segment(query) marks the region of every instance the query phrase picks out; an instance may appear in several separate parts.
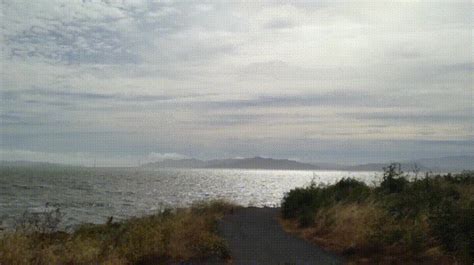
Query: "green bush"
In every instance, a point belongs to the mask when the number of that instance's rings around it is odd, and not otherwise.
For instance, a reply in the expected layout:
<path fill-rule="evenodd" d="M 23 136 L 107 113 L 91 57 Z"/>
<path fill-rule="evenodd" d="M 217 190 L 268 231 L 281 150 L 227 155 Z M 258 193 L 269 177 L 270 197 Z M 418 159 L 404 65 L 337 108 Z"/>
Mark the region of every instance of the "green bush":
<path fill-rule="evenodd" d="M 406 187 L 408 185 L 408 181 L 403 175 L 400 164 L 394 163 L 385 168 L 384 167 L 383 181 L 381 182 L 379 190 L 383 193 L 388 194 L 395 193 L 399 193 L 403 191 Z"/>
<path fill-rule="evenodd" d="M 443 175 L 444 180 L 445 180 L 451 183 L 462 184 L 470 185 L 474 184 L 474 171 L 464 171 L 460 173 L 453 176 L 451 173 L 450 175 L 450 173 L 444 176 Z M 438 176 L 439 179 L 442 176 Z"/>
<path fill-rule="evenodd" d="M 361 202 L 365 200 L 369 197 L 370 193 L 370 188 L 364 183 L 355 179 L 349 178 L 343 178 L 335 184 L 327 188 L 328 193 L 332 195 L 334 201 L 337 202 L 343 201 L 344 202 Z"/>
<path fill-rule="evenodd" d="M 420 180 L 415 180 L 404 185 L 403 190 L 399 192 L 379 195 L 378 198 L 384 208 L 393 216 L 397 218 L 414 218 L 420 214 L 427 214 L 437 207 L 441 203 L 446 200 L 456 201 L 460 199 L 460 194 L 453 185 L 444 185 L 439 179 L 425 178 Z"/>
<path fill-rule="evenodd" d="M 366 233 L 366 244 L 376 246 L 397 246 L 415 255 L 431 247 L 435 244 L 442 247 L 448 256 L 454 255 L 459 260 L 467 264 L 474 258 L 474 172 L 468 171 L 453 175 L 452 174 L 429 176 L 409 181 L 407 176 L 401 170 L 399 164 L 393 164 L 385 169 L 382 181 L 378 187 L 371 188 L 356 179 L 345 178 L 332 185 L 320 187 L 313 184 L 305 188 L 296 188 L 285 195 L 282 204 L 282 218 L 289 218 L 297 220 L 300 226 L 309 226 L 317 223 L 316 227 L 320 227 L 321 231 L 330 230 L 324 222 L 328 217 L 324 214 L 342 205 L 354 205 L 354 207 L 375 207 L 379 211 L 374 211 L 373 222 Z M 314 220 L 316 215 L 323 221 Z M 356 219 L 357 212 L 353 212 Z"/>
<path fill-rule="evenodd" d="M 321 203 L 321 189 L 313 185 L 306 188 L 297 188 L 292 190 L 284 196 L 283 201 L 281 207 L 282 214 L 284 218 L 296 218 L 310 210 L 314 212 L 318 207 Z"/>
<path fill-rule="evenodd" d="M 453 201 L 449 200 L 443 200 L 431 213 L 429 218 L 431 230 L 435 236 L 442 244 L 447 251 L 460 253 L 463 257 L 474 257 L 474 203 L 471 202 L 467 207 L 457 204 Z"/>
<path fill-rule="evenodd" d="M 349 178 L 344 178 L 333 185 L 330 185 L 326 187 L 317 187 L 314 183 L 307 187 L 303 188 L 297 188 L 292 190 L 284 196 L 282 203 L 281 210 L 283 218 L 298 218 L 300 226 L 307 226 L 313 223 L 315 214 L 320 208 L 329 206 L 341 202 L 361 202 L 367 199 L 370 195 L 370 189 L 364 182 Z"/>

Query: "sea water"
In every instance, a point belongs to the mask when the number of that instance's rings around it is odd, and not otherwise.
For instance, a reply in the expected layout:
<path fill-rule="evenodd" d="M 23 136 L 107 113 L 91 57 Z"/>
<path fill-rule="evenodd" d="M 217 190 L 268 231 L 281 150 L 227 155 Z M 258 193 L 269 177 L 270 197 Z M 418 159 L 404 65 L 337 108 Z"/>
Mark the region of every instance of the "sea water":
<path fill-rule="evenodd" d="M 48 208 L 59 208 L 63 215 L 62 227 L 71 227 L 83 223 L 103 223 L 112 215 L 114 220 L 154 213 L 166 208 L 188 206 L 194 202 L 215 199 L 224 199 L 243 206 L 270 207 L 278 207 L 284 195 L 293 188 L 309 185 L 312 181 L 318 184 L 331 184 L 344 177 L 351 177 L 362 180 L 369 184 L 377 182 L 381 176 L 380 172 L 315 171 L 263 170 L 221 169 L 162 169 L 116 168 L 0 168 L 0 218 L 2 227 L 12 227 L 24 213 L 44 211 Z"/>

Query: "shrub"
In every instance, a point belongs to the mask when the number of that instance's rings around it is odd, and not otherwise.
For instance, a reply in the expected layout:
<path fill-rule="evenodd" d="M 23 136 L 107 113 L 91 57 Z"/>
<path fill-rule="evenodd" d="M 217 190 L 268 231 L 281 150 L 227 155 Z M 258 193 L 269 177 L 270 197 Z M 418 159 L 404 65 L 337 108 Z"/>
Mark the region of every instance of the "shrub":
<path fill-rule="evenodd" d="M 448 174 L 443 177 L 447 182 L 459 184 L 465 184 L 470 185 L 474 184 L 474 171 L 470 170 L 471 171 L 464 171 L 460 173 L 453 176 L 452 174 Z"/>
<path fill-rule="evenodd" d="M 344 201 L 345 202 L 361 202 L 365 200 L 369 197 L 370 193 L 370 188 L 364 183 L 355 179 L 349 178 L 343 178 L 334 185 L 329 187 L 328 188 L 328 192 L 333 195 L 333 200 L 336 202 Z"/>
<path fill-rule="evenodd" d="M 282 202 L 281 209 L 283 218 L 298 218 L 300 226 L 307 226 L 313 223 L 315 214 L 320 209 L 341 202 L 361 202 L 367 199 L 370 195 L 370 189 L 364 182 L 349 178 L 344 178 L 333 185 L 330 185 L 326 187 L 318 187 L 313 183 L 307 187 L 303 188 L 297 188 L 292 190 L 285 195 Z"/>
<path fill-rule="evenodd" d="M 472 203 L 466 207 L 463 207 L 449 200 L 445 200 L 437 206 L 432 212 L 429 219 L 431 228 L 433 233 L 447 251 L 460 253 L 465 257 L 474 257 L 474 203 Z"/>
<path fill-rule="evenodd" d="M 453 175 L 451 174 L 432 176 L 408 181 L 398 164 L 393 164 L 385 169 L 383 180 L 378 187 L 371 188 L 363 183 L 353 179 L 342 179 L 333 185 L 318 187 L 314 184 L 307 187 L 292 190 L 285 195 L 282 204 L 282 218 L 295 219 L 300 226 L 310 226 L 314 231 L 305 234 L 311 236 L 322 236 L 326 242 L 343 250 L 347 249 L 368 255 L 374 255 L 373 251 L 363 251 L 376 249 L 392 253 L 407 253 L 413 257 L 417 256 L 421 259 L 429 256 L 433 262 L 442 257 L 446 264 L 454 262 L 453 256 L 463 264 L 470 264 L 474 257 L 474 173 L 468 171 Z"/>
<path fill-rule="evenodd" d="M 282 214 L 284 218 L 295 218 L 305 212 L 310 211 L 308 210 L 314 211 L 317 209 L 319 204 L 321 204 L 320 197 L 321 199 L 321 189 L 314 186 L 310 186 L 305 188 L 297 188 L 292 190 L 284 196 L 281 207 Z"/>
<path fill-rule="evenodd" d="M 380 185 L 380 191 L 383 193 L 389 194 L 394 193 L 399 193 L 403 191 L 407 185 L 408 184 L 408 180 L 403 176 L 403 172 L 401 170 L 401 165 L 396 163 L 391 163 L 388 167 L 384 168 L 383 180 Z"/>

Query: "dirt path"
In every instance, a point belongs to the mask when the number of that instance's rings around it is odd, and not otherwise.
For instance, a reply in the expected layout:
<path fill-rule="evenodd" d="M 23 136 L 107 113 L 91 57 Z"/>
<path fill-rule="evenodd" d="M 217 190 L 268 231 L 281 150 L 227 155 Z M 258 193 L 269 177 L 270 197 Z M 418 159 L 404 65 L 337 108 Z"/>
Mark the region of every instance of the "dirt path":
<path fill-rule="evenodd" d="M 247 265 L 258 264 L 299 264 L 310 265 L 343 264 L 342 259 L 283 231 L 277 220 L 279 209 L 271 208 L 243 208 L 237 210 L 232 214 L 225 217 L 219 225 L 220 232 L 229 245 L 233 263 L 237 265 L 243 264 Z"/>

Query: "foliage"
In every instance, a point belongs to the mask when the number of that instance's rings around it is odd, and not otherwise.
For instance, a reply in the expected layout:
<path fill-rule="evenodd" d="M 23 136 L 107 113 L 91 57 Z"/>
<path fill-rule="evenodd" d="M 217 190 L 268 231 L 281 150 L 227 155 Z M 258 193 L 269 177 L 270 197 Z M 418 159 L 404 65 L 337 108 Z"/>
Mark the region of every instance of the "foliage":
<path fill-rule="evenodd" d="M 394 163 L 385 168 L 384 169 L 383 180 L 380 185 L 379 189 L 381 192 L 389 194 L 394 193 L 399 193 L 403 191 L 406 187 L 408 183 L 407 179 L 403 176 L 403 172 L 401 169 L 401 165 L 396 163 Z"/>
<path fill-rule="evenodd" d="M 332 198 L 332 202 L 356 202 L 360 203 L 366 200 L 370 194 L 370 188 L 363 182 L 354 179 L 348 178 L 343 178 L 334 185 L 327 188 L 329 194 Z"/>
<path fill-rule="evenodd" d="M 464 207 L 450 200 L 443 200 L 430 214 L 429 219 L 434 235 L 443 245 L 446 250 L 452 252 L 458 252 L 463 258 L 467 260 L 474 257 L 474 201 L 472 201 L 468 207 Z"/>
<path fill-rule="evenodd" d="M 282 203 L 282 216 L 285 218 L 298 218 L 300 221 L 300 225 L 304 227 L 310 225 L 313 221 L 315 212 L 319 209 L 340 202 L 344 203 L 355 202 L 361 202 L 368 198 L 370 191 L 369 187 L 364 183 L 355 179 L 345 178 L 335 184 L 325 187 L 315 185 L 314 183 L 308 187 L 304 188 L 297 188 L 292 190 L 284 196 Z"/>
<path fill-rule="evenodd" d="M 412 257 L 427 255 L 432 255 L 433 249 L 444 249 L 444 253 L 435 254 L 447 257 L 455 256 L 456 260 L 467 263 L 474 258 L 474 172 L 466 171 L 456 175 L 449 174 L 432 176 L 428 175 L 423 178 L 409 181 L 407 176 L 400 169 L 399 164 L 393 164 L 385 169 L 382 182 L 378 187 L 369 187 L 363 183 L 353 179 L 343 179 L 332 185 L 323 187 L 312 184 L 308 187 L 295 189 L 286 194 L 282 203 L 282 218 L 297 220 L 300 227 L 311 227 L 315 231 L 309 234 L 324 236 L 326 240 L 343 248 L 358 249 L 360 253 L 365 252 L 373 256 L 374 252 L 366 249 L 381 249 L 389 252 L 398 249 L 400 253 L 411 253 Z"/>
<path fill-rule="evenodd" d="M 234 206 L 222 201 L 216 201 L 205 203 L 200 203 L 186 209 L 167 210 L 154 215 L 134 218 L 120 222 L 115 222 L 111 219 L 104 225 L 84 224 L 72 233 L 46 230 L 40 226 L 39 222 L 33 221 L 35 230 L 18 228 L 14 233 L 6 233 L 0 237 L 0 264 L 22 265 L 27 264 L 123 264 L 167 264 L 171 261 L 179 261 L 201 259 L 212 256 L 227 258 L 229 254 L 226 246 L 223 240 L 217 236 L 216 229 L 217 222 L 225 213 L 233 210 Z"/>

